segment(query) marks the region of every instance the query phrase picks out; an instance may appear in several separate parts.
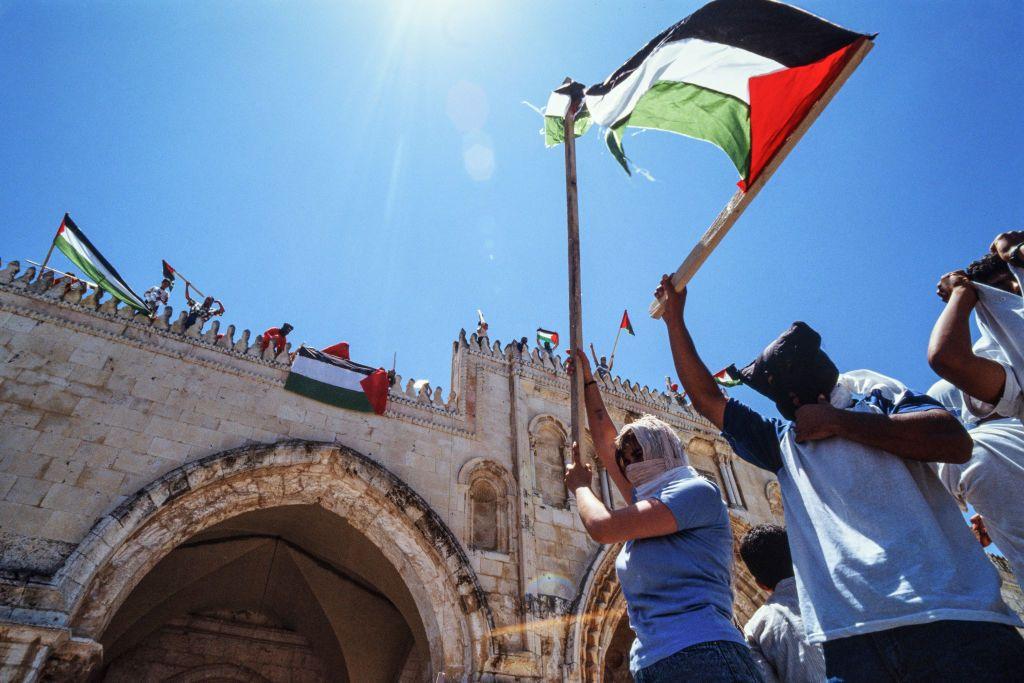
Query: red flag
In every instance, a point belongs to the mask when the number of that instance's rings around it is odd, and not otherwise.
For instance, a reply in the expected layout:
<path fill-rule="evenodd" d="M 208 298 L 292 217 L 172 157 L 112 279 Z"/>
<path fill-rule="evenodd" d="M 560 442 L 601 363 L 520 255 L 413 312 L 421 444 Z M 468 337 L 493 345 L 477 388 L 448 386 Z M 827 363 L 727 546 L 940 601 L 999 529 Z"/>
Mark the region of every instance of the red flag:
<path fill-rule="evenodd" d="M 348 342 L 343 341 L 323 349 L 322 350 L 323 352 L 346 360 L 350 360 L 349 350 L 349 346 Z"/>
<path fill-rule="evenodd" d="M 379 415 L 383 415 L 386 410 L 389 386 L 390 386 L 388 374 L 384 369 L 379 369 L 359 382 L 374 412 Z"/>
<path fill-rule="evenodd" d="M 628 315 L 628 310 L 624 310 L 623 316 L 620 325 L 620 329 L 625 329 L 631 336 L 635 336 L 635 334 Z"/>

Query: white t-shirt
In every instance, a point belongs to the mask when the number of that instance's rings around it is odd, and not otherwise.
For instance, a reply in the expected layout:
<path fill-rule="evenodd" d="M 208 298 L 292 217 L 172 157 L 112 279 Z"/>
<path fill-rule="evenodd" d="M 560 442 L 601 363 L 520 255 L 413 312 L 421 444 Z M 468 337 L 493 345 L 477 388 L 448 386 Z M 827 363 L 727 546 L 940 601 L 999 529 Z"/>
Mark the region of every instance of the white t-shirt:
<path fill-rule="evenodd" d="M 767 419 L 732 399 L 725 409 L 723 434 L 741 458 L 776 473 L 780 484 L 801 609 L 808 641 L 813 643 L 939 620 L 983 621 L 1020 626 L 1020 621 L 1002 600 L 999 575 L 978 544 L 929 463 L 903 459 L 883 450 L 838 437 L 797 444 L 792 423 Z M 841 376 L 840 383 L 849 396 L 848 410 L 888 415 L 943 408 L 928 396 L 913 394 L 896 381 L 866 370 Z"/>
<path fill-rule="evenodd" d="M 986 422 L 969 429 L 975 444 L 972 457 L 966 464 L 936 463 L 936 470 L 942 483 L 964 509 L 969 502 L 984 519 L 989 534 L 1010 563 L 1019 584 L 1024 588 L 1024 425 L 1016 418 L 1005 418 Z"/>
<path fill-rule="evenodd" d="M 1024 399 L 1021 395 L 1021 388 L 1024 384 L 1024 298 L 1020 295 L 975 282 L 978 299 L 975 314 L 981 336 L 974 346 L 974 352 L 978 355 L 995 360 L 1001 364 L 1006 372 L 1006 380 L 1003 395 L 995 406 L 965 395 L 964 399 L 966 411 L 977 418 L 983 418 L 995 413 L 1005 417 L 1024 418 Z M 1011 264 L 1010 269 L 1024 292 L 1024 270 Z"/>
<path fill-rule="evenodd" d="M 753 656 L 768 683 L 822 683 L 826 678 L 826 668 L 821 645 L 807 642 L 800 610 L 795 578 L 791 577 L 780 581 L 766 603 L 758 609 L 744 627 L 744 634 Z"/>

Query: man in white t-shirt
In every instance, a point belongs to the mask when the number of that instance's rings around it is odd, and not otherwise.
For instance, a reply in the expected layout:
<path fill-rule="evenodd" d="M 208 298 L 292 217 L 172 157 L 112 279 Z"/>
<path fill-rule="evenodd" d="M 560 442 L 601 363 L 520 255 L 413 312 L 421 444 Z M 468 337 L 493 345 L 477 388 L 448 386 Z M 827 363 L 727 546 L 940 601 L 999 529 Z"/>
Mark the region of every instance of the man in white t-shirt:
<path fill-rule="evenodd" d="M 971 457 L 972 442 L 962 425 L 934 399 L 910 391 L 899 382 L 866 370 L 841 375 L 820 345 L 821 337 L 804 323 L 796 323 L 765 349 L 755 361 L 738 372 L 744 383 L 773 400 L 786 421 L 763 417 L 740 402 L 723 397 L 695 347 L 682 315 L 687 292 L 676 293 L 667 275 L 655 295 L 664 302 L 664 318 L 678 375 L 696 410 L 718 427 L 740 457 L 776 474 L 780 484 L 800 606 L 808 642 L 822 643 L 829 680 L 872 683 L 914 680 L 958 680 L 1017 681 L 1024 666 L 1024 641 L 1014 628 L 1022 623 L 1002 600 L 998 573 L 965 525 L 959 511 L 929 465 L 933 461 L 964 463 Z"/>
<path fill-rule="evenodd" d="M 992 252 L 963 270 L 947 274 L 940 280 L 937 293 L 946 303 L 932 331 L 928 353 L 930 366 L 950 384 L 938 384 L 929 392 L 945 404 L 958 407 L 975 443 L 971 460 L 962 466 L 942 463 L 935 466 L 941 480 L 964 509 L 969 502 L 982 517 L 974 525 L 987 531 L 1010 562 L 1019 584 L 1024 585 L 1024 465 L 1024 396 L 1020 384 L 1024 369 L 1020 345 L 1024 331 L 1024 301 L 1021 297 L 1022 276 L 1020 248 L 1024 242 L 1024 231 L 999 234 L 992 246 Z M 970 312 L 975 311 L 982 338 L 971 346 Z"/>
<path fill-rule="evenodd" d="M 972 519 L 972 526 L 983 547 L 993 540 L 1011 565 L 1016 579 L 1024 588 L 1024 517 L 1022 499 L 1022 486 L 1024 482 L 1024 426 L 1019 419 L 995 415 L 975 421 L 969 412 L 961 408 L 966 417 L 965 422 L 974 443 L 971 460 L 963 464 L 935 463 L 934 468 L 942 483 L 966 513 L 968 504 L 972 505 L 977 513 Z M 957 409 L 957 403 L 963 404 L 960 392 L 951 384 L 944 380 L 935 384 L 927 393 L 945 405 Z"/>

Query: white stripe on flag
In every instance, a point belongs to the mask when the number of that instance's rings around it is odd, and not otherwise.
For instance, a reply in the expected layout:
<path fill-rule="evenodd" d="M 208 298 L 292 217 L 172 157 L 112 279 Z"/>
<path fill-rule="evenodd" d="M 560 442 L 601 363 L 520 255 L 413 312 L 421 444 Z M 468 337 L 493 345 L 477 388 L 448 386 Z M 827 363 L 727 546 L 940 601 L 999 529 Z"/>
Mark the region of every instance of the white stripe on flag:
<path fill-rule="evenodd" d="M 58 239 L 64 239 L 72 249 L 86 259 L 102 276 L 109 284 L 117 288 L 125 297 L 134 301 L 142 308 L 146 308 L 145 302 L 133 296 L 127 284 L 117 276 L 107 270 L 100 259 L 96 257 L 92 250 L 79 241 L 73 230 L 66 228 L 58 235 Z"/>
<path fill-rule="evenodd" d="M 544 116 L 550 116 L 564 118 L 568 109 L 571 100 L 569 96 L 552 91 L 544 111 Z"/>
<path fill-rule="evenodd" d="M 749 104 L 749 78 L 787 68 L 781 63 L 736 47 L 694 38 L 669 43 L 651 53 L 643 63 L 624 80 L 603 96 L 586 96 L 586 104 L 595 122 L 603 126 L 612 126 L 630 113 L 643 95 L 657 82 L 685 82 L 733 96 Z"/>
<path fill-rule="evenodd" d="M 360 383 L 367 375 L 341 368 L 332 364 L 305 357 L 300 354 L 295 359 L 291 367 L 291 372 L 338 387 L 362 393 L 365 393 Z"/>

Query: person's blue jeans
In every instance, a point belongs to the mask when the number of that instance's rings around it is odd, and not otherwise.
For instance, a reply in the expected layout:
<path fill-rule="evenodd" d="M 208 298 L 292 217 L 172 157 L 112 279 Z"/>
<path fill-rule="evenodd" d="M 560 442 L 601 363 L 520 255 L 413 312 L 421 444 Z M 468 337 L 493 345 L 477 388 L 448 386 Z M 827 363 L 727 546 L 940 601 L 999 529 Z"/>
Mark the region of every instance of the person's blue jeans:
<path fill-rule="evenodd" d="M 634 683 L 678 683 L 688 681 L 698 681 L 702 683 L 763 683 L 763 678 L 746 645 L 730 641 L 709 641 L 685 648 L 668 657 L 641 669 L 634 673 Z"/>
<path fill-rule="evenodd" d="M 969 681 L 992 683 L 1024 680 L 1024 640 L 1016 630 L 1007 625 L 984 622 L 945 620 L 903 627 L 828 641 L 823 644 L 827 675 L 829 683 L 859 683 Z"/>

